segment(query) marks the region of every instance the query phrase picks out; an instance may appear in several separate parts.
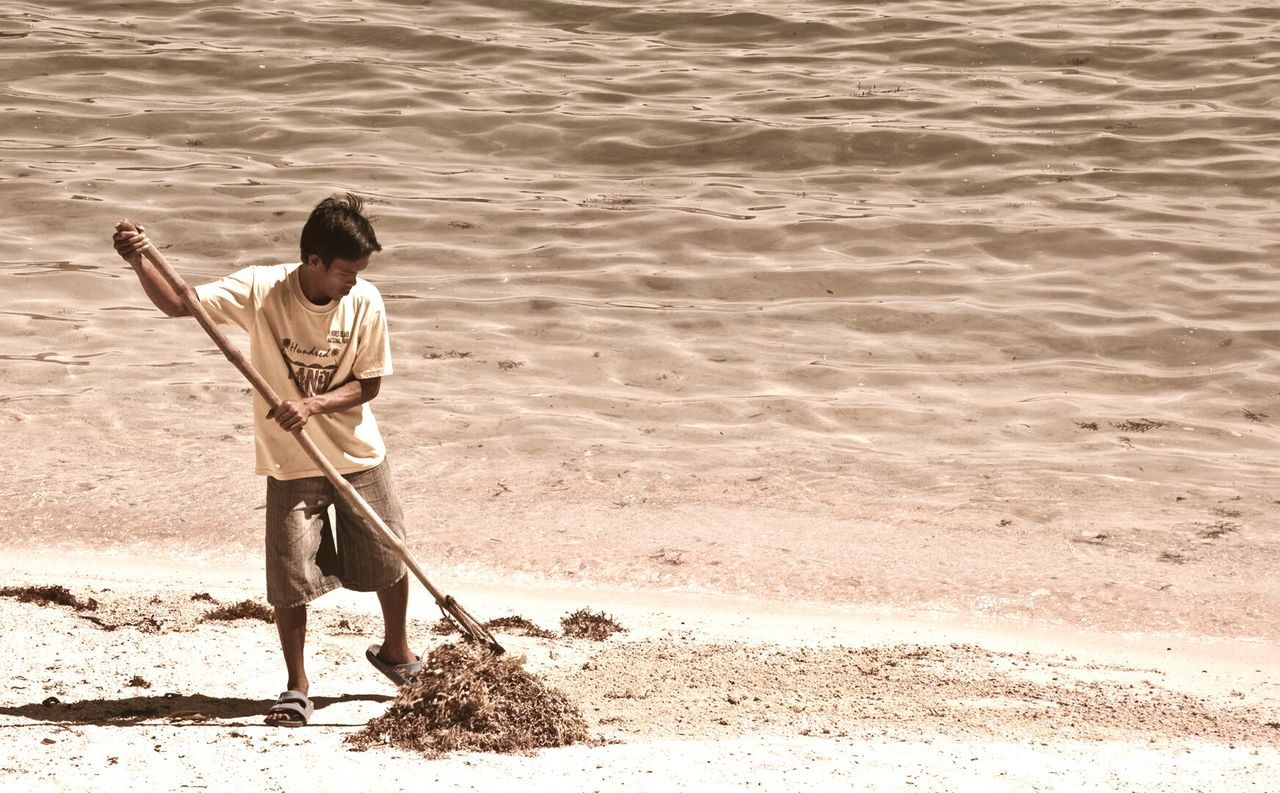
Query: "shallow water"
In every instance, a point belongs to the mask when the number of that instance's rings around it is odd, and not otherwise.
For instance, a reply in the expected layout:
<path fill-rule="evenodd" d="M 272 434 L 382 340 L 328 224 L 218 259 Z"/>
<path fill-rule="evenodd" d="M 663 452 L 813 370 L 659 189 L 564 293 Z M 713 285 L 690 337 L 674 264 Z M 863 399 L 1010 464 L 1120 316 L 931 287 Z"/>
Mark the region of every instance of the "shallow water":
<path fill-rule="evenodd" d="M 782 591 L 845 598 L 838 581 L 864 576 L 830 544 L 850 541 L 843 519 L 901 526 L 1002 527 L 1056 540 L 1119 524 L 1158 537 L 1150 555 L 1225 519 L 1236 543 L 1272 544 L 1280 325 L 1275 277 L 1280 10 L 1256 3 L 1114 2 L 664 2 L 633 4 L 534 2 L 85 3 L 8 4 L 0 14 L 0 373 L 0 417 L 18 440 L 8 504 L 28 531 L 85 542 L 85 524 L 110 514 L 120 543 L 200 542 L 256 549 L 247 408 L 237 377 L 194 326 L 161 320 L 109 249 L 110 226 L 122 214 L 141 221 L 184 275 L 199 282 L 241 265 L 292 259 L 304 214 L 323 195 L 348 188 L 368 198 L 385 249 L 369 273 L 389 302 L 397 369 L 378 410 L 418 519 L 465 524 L 418 545 L 443 560 L 474 558 L 486 520 L 527 549 L 490 560 L 498 570 L 541 570 L 584 553 L 538 539 L 558 523 L 586 527 L 588 514 L 678 508 L 754 506 L 812 513 L 808 571 L 774 560 L 766 540 L 728 518 L 721 527 L 749 550 L 697 575 L 674 563 L 638 578 L 733 590 L 752 589 L 751 566 L 766 556 Z M 581 574 L 632 581 L 635 554 L 691 546 L 687 531 L 647 535 L 641 518 L 622 533 L 641 544 Z M 219 540 L 195 532 L 189 512 L 217 513 L 227 492 L 237 504 Z"/>

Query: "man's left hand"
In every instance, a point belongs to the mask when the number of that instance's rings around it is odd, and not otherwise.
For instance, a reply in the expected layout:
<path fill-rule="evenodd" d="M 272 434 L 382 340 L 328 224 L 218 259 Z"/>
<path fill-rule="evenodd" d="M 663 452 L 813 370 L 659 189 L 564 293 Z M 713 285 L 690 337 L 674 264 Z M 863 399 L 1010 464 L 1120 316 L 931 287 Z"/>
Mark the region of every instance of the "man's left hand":
<path fill-rule="evenodd" d="M 305 400 L 286 400 L 267 414 L 267 419 L 273 419 L 286 431 L 293 432 L 305 426 L 313 412 Z"/>

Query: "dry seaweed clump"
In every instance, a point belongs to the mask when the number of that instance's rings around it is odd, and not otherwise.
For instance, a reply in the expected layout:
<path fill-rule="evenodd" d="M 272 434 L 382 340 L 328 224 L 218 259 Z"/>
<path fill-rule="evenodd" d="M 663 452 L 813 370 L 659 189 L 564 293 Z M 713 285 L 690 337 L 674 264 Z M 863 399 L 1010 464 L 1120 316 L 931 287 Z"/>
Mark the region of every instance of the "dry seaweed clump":
<path fill-rule="evenodd" d="M 503 617 L 491 619 L 482 624 L 485 629 L 513 632 L 536 638 L 553 638 L 558 635 L 554 632 L 546 629 L 519 615 L 511 615 Z M 431 626 L 432 633 L 442 636 L 461 634 L 461 630 L 455 622 L 448 617 L 443 617 Z"/>
<path fill-rule="evenodd" d="M 591 612 L 585 609 L 580 609 L 560 619 L 565 636 L 575 638 L 585 638 L 600 641 L 607 639 L 614 633 L 627 631 L 616 620 L 602 612 Z"/>
<path fill-rule="evenodd" d="M 208 612 L 200 621 L 231 621 L 239 619 L 255 619 L 274 624 L 275 618 L 274 611 L 271 607 L 259 602 L 246 599 L 234 604 L 219 607 Z"/>
<path fill-rule="evenodd" d="M 432 624 L 431 628 L 432 634 L 443 636 L 461 634 L 461 630 L 455 622 L 450 618 L 446 616 L 442 616 L 438 621 Z"/>
<path fill-rule="evenodd" d="M 99 605 L 96 599 L 90 598 L 82 601 L 72 594 L 64 587 L 58 584 L 50 586 L 36 586 L 8 587 L 0 588 L 0 596 L 14 598 L 22 602 L 44 605 L 54 604 L 68 606 L 78 612 L 83 611 L 96 611 Z"/>
<path fill-rule="evenodd" d="M 408 680 L 387 712 L 346 740 L 361 750 L 383 743 L 437 757 L 456 750 L 509 753 L 528 752 L 538 748 L 562 746 L 587 739 L 587 727 L 578 709 L 559 691 L 548 687 L 522 667 L 522 659 L 493 655 L 485 649 L 468 644 L 445 644 L 430 653 L 421 671 Z"/>
<path fill-rule="evenodd" d="M 524 617 L 517 615 L 505 616 L 488 620 L 482 626 L 488 629 L 516 632 L 535 638 L 554 638 L 557 634 L 540 626 Z"/>

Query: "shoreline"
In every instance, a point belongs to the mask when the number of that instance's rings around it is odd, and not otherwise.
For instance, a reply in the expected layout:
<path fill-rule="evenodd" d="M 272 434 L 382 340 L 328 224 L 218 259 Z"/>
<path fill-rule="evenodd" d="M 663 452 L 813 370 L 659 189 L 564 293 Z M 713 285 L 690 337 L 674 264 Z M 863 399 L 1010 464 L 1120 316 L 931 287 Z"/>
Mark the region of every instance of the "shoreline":
<path fill-rule="evenodd" d="M 200 594 L 222 601 L 261 599 L 257 567 L 176 562 L 167 569 L 90 554 L 43 558 L 0 554 L 0 572 L 11 585 L 58 585 L 101 601 L 106 614 L 160 615 L 160 619 L 106 631 L 66 609 L 0 598 L 0 613 L 12 627 L 0 646 L 8 665 L 0 764 L 28 789 L 141 789 L 244 785 L 245 773 L 278 790 L 334 790 L 376 778 L 380 787 L 432 783 L 443 789 L 499 789 L 516 781 L 554 781 L 558 789 L 690 790 L 753 784 L 839 786 L 867 789 L 956 788 L 980 775 L 989 789 L 1105 789 L 1141 785 L 1152 790 L 1264 790 L 1280 779 L 1280 687 L 1270 673 L 1280 656 L 1274 644 L 1189 635 L 1112 633 L 1009 620 L 618 588 L 439 581 L 476 615 L 520 614 L 545 627 L 577 607 L 607 612 L 629 629 L 604 643 L 499 635 L 500 642 L 581 706 L 600 742 L 518 756 L 455 754 L 436 761 L 384 747 L 352 753 L 342 740 L 384 709 L 393 692 L 360 658 L 365 642 L 377 640 L 376 600 L 342 590 L 315 601 L 308 654 L 318 706 L 312 726 L 298 731 L 264 727 L 260 718 L 283 676 L 273 629 L 259 622 L 200 623 Z M 438 615 L 420 587 L 410 604 L 416 644 L 428 646 L 448 639 L 423 633 Z M 126 685 L 132 675 L 147 680 L 146 691 Z"/>
<path fill-rule="evenodd" d="M 500 577 L 496 570 L 470 577 L 467 570 L 428 570 L 428 576 L 445 595 L 454 595 L 473 612 L 472 602 L 491 616 L 514 611 L 549 612 L 576 604 L 632 616 L 644 624 L 684 612 L 705 616 L 709 635 L 727 639 L 769 639 L 784 642 L 802 625 L 820 632 L 823 627 L 856 629 L 873 640 L 905 634 L 925 642 L 930 633 L 936 642 L 1000 641 L 1002 636 L 1047 651 L 1056 644 L 1081 650 L 1100 642 L 1123 642 L 1151 653 L 1170 644 L 1227 648 L 1240 658 L 1254 657 L 1248 648 L 1266 649 L 1276 644 L 1266 637 L 1162 630 L 1111 629 L 1019 615 L 978 614 L 933 607 L 908 607 L 798 598 L 786 599 L 723 592 L 517 575 Z M 55 557 L 0 551 L 0 576 L 25 585 L 56 584 L 93 589 L 100 583 L 162 589 L 186 580 L 205 589 L 240 593 L 237 597 L 264 601 L 261 561 L 223 557 L 191 561 L 166 556 L 159 561 L 138 561 L 136 556 L 83 549 Z M 338 589 L 314 602 L 315 608 L 359 608 L 359 601 L 367 599 L 374 614 L 372 595 Z M 428 592 L 411 576 L 410 617 L 434 619 L 435 608 Z M 803 643 L 823 642 L 823 634 L 805 635 Z M 1280 662 L 1279 646 L 1274 657 Z"/>

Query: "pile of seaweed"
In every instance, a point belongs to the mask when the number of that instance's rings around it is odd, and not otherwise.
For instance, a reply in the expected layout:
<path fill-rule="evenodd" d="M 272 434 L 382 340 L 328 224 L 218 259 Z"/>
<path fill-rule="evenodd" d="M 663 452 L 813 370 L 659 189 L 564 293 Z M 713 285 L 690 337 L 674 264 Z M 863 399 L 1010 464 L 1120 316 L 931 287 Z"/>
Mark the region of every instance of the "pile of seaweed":
<path fill-rule="evenodd" d="M 200 622 L 221 621 L 232 621 L 240 619 L 252 619 L 270 623 L 275 623 L 275 616 L 274 609 L 267 605 L 250 599 L 246 599 L 234 604 L 220 606 L 211 610 L 201 618 Z"/>
<path fill-rule="evenodd" d="M 78 612 L 83 611 L 94 611 L 98 609 L 99 605 L 98 601 L 92 597 L 82 601 L 71 593 L 66 587 L 57 584 L 49 586 L 29 586 L 17 587 L 9 586 L 0 588 L 0 597 L 14 598 L 21 602 L 48 605 L 52 604 L 68 606 Z"/>
<path fill-rule="evenodd" d="M 580 609 L 560 619 L 565 637 L 584 638 L 596 641 L 603 641 L 618 632 L 627 632 L 625 628 L 609 615 L 603 612 L 593 612 L 586 609 Z"/>
<path fill-rule="evenodd" d="M 560 620 L 564 636 L 570 638 L 582 638 L 597 641 L 604 641 L 617 632 L 626 632 L 627 629 L 606 613 L 590 611 L 584 608 L 571 613 Z M 487 620 L 482 626 L 487 629 L 516 633 L 537 638 L 554 638 L 558 635 L 553 631 L 541 627 L 518 614 Z M 462 633 L 455 621 L 446 616 L 442 618 L 430 628 L 436 635 L 450 635 Z"/>
<path fill-rule="evenodd" d="M 346 740 L 360 750 L 386 743 L 436 758 L 454 750 L 509 753 L 528 752 L 538 748 L 562 746 L 588 739 L 587 726 L 579 710 L 559 691 L 547 686 L 523 668 L 522 659 L 493 655 L 484 647 L 464 643 L 441 645 L 425 659 L 422 670 L 408 680 L 387 712 Z"/>

